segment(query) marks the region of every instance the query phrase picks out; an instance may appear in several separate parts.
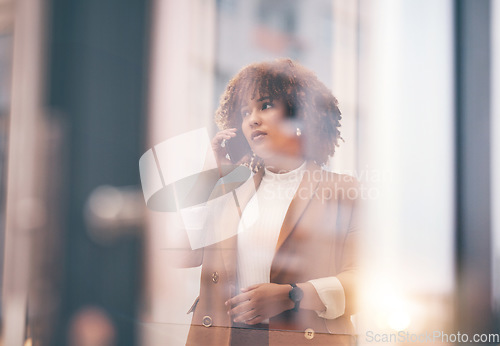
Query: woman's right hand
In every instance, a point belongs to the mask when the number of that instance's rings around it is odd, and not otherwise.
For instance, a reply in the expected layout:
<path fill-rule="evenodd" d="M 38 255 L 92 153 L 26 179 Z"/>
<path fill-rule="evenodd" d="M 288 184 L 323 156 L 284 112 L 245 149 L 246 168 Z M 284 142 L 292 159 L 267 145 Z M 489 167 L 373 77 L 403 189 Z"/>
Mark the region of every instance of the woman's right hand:
<path fill-rule="evenodd" d="M 223 141 L 227 141 L 236 136 L 237 128 L 231 128 L 220 131 L 216 134 L 212 140 L 211 145 L 212 143 L 212 148 L 215 154 L 218 166 L 232 164 L 230 160 L 226 157 L 227 153 L 226 146 L 222 146 Z"/>

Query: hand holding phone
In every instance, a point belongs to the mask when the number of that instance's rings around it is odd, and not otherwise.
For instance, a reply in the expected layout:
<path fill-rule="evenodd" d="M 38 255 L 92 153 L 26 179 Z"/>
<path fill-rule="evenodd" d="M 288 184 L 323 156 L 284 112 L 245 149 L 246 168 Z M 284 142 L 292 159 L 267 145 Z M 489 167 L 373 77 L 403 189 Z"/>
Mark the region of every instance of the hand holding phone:
<path fill-rule="evenodd" d="M 214 137 L 212 141 L 212 146 L 219 166 L 222 164 L 239 164 L 246 155 L 250 154 L 251 150 L 241 130 L 234 128 L 230 128 L 218 132 Z M 229 155 L 230 160 L 225 156 Z"/>
<path fill-rule="evenodd" d="M 221 144 L 225 141 L 226 142 L 232 138 L 236 136 L 237 128 L 231 128 L 220 131 L 216 134 L 212 140 L 212 148 L 215 154 L 218 166 L 224 165 L 231 164 L 231 161 L 226 158 L 227 153 L 226 146 Z"/>

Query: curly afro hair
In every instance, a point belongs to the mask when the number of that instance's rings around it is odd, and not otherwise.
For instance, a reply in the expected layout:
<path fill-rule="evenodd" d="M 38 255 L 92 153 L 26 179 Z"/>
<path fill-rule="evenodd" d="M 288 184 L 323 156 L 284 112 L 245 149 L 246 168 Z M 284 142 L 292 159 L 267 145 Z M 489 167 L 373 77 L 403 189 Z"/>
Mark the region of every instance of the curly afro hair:
<path fill-rule="evenodd" d="M 339 139 L 343 140 L 339 131 L 341 116 L 337 100 L 330 91 L 316 76 L 313 72 L 290 59 L 278 59 L 274 61 L 250 64 L 242 69 L 230 81 L 220 99 L 220 103 L 215 115 L 215 121 L 220 130 L 231 128 L 241 129 L 242 120 L 240 114 L 242 103 L 249 99 L 253 99 L 258 95 L 266 95 L 272 100 L 280 100 L 284 102 L 287 108 L 287 116 L 300 124 L 301 132 L 306 144 L 305 151 L 306 158 L 314 161 L 321 166 L 328 161 L 329 156 L 333 156 L 335 149 L 339 144 Z"/>

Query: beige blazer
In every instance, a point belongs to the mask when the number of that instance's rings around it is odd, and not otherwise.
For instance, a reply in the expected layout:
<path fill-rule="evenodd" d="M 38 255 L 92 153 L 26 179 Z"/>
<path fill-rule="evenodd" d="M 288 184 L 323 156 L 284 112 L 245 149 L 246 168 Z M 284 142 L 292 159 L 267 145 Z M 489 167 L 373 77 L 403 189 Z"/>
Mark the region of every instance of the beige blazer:
<path fill-rule="evenodd" d="M 304 342 L 315 344 L 315 339 L 322 340 L 326 337 L 333 338 L 338 335 L 338 343 L 332 340 L 332 344 L 345 344 L 343 337 L 354 334 L 350 316 L 354 310 L 355 300 L 354 295 L 358 265 L 356 251 L 359 236 L 358 223 L 358 203 L 360 190 L 355 179 L 349 176 L 324 171 L 314 163 L 309 162 L 306 167 L 306 172 L 290 205 L 281 228 L 271 269 L 270 282 L 279 284 L 298 283 L 322 277 L 336 276 L 342 284 L 346 298 L 346 313 L 332 321 L 318 317 L 316 312 L 308 310 L 286 311 L 270 319 L 270 345 Z M 225 301 L 234 296 L 236 284 L 237 235 L 197 251 L 190 251 L 186 259 L 185 266 L 202 266 L 200 294 L 190 310 L 194 313 L 188 338 L 187 345 L 229 345 L 232 322 L 226 312 Z M 227 208 L 222 208 L 212 213 L 207 224 L 228 229 L 238 226 L 239 218 Z M 262 180 L 262 173 L 254 176 L 255 189 L 248 183 L 239 188 L 238 195 L 239 207 L 243 210 Z M 304 334 L 307 329 L 309 335 Z"/>

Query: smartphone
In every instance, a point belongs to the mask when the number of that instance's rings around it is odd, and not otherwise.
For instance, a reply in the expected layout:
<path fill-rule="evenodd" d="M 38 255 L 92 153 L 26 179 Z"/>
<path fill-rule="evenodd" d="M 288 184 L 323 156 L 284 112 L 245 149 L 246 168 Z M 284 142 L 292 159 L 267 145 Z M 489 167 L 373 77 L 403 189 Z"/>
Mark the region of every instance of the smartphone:
<path fill-rule="evenodd" d="M 226 141 L 226 150 L 229 156 L 231 162 L 235 163 L 235 164 L 243 158 L 243 156 L 251 152 L 251 150 L 246 139 L 240 129 L 236 132 L 236 136 Z"/>

